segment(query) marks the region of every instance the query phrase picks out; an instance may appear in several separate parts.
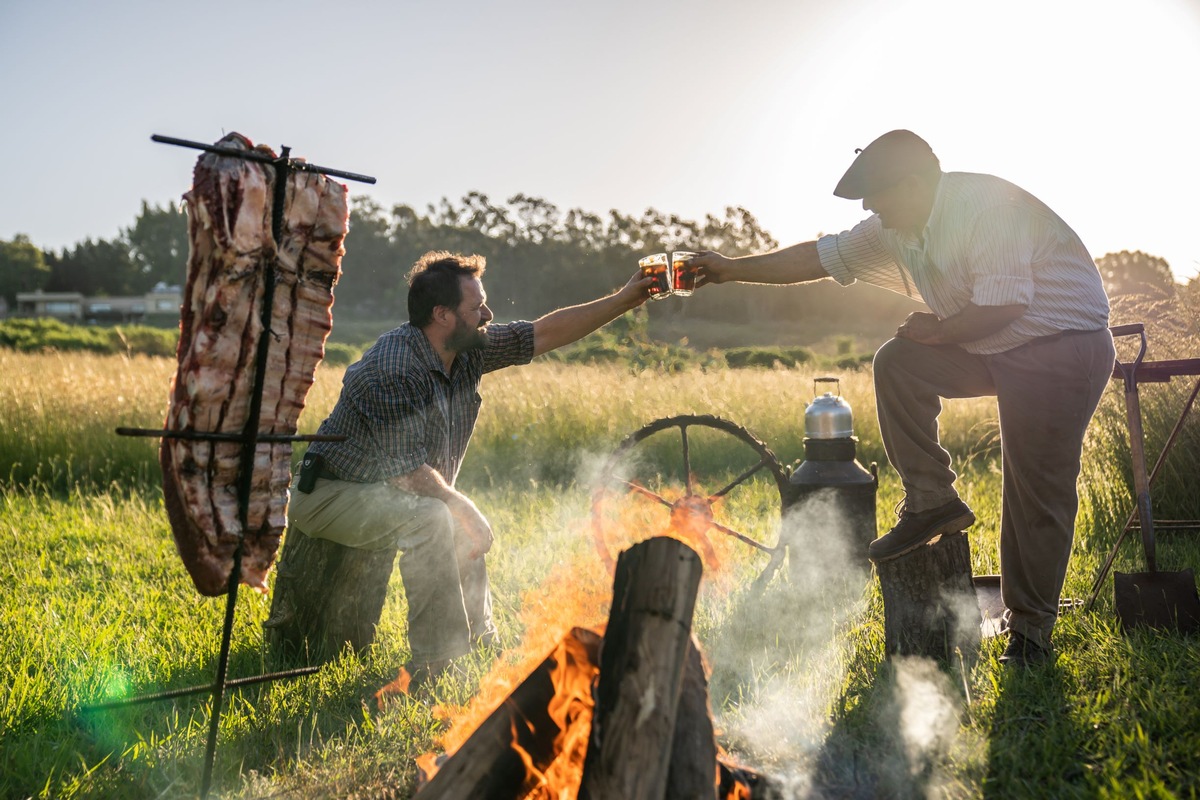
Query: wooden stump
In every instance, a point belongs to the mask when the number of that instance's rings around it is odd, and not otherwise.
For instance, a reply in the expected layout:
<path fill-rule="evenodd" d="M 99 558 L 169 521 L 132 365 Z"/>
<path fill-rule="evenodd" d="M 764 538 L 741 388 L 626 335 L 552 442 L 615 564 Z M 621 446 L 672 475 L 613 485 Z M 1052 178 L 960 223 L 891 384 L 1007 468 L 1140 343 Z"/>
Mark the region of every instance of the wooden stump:
<path fill-rule="evenodd" d="M 326 540 L 312 538 L 292 527 L 286 534 L 283 550 L 277 567 L 270 616 L 263 624 L 268 661 L 273 670 L 297 664 L 318 664 L 334 659 L 347 643 L 357 652 L 362 652 L 373 642 L 376 626 L 380 618 L 396 556 L 397 549 L 373 550 L 351 548 Z"/>
<path fill-rule="evenodd" d="M 920 547 L 901 557 L 876 564 L 885 611 L 885 650 L 888 655 L 920 655 L 947 661 L 956 648 L 967 652 L 978 645 L 980 634 L 980 620 L 971 570 L 969 542 L 965 534 L 942 535 L 934 544 Z"/>
<path fill-rule="evenodd" d="M 702 569 L 700 556 L 676 538 L 656 537 L 637 544 L 622 553 L 617 562 L 612 605 L 604 639 L 592 729 L 579 795 L 580 800 L 661 800 L 665 794 L 670 769 L 682 678 L 692 645 L 691 626 Z M 705 767 L 707 786 L 714 786 L 715 764 L 709 761 Z M 676 775 L 676 779 L 693 784 L 693 778 Z"/>

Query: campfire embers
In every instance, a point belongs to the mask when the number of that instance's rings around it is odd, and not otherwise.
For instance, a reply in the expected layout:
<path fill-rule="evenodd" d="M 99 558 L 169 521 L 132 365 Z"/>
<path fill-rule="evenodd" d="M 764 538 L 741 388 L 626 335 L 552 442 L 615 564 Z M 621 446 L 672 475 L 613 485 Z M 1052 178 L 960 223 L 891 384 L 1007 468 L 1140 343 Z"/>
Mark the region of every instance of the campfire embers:
<path fill-rule="evenodd" d="M 610 615 L 603 639 L 594 631 L 575 627 L 450 756 L 439 764 L 430 756 L 420 761 L 428 780 L 417 793 L 419 800 L 434 798 L 557 798 L 615 799 L 703 797 L 750 798 L 755 776 L 720 764 L 711 720 L 707 684 L 700 653 L 690 632 L 702 567 L 696 552 L 674 538 L 656 537 L 631 547 L 618 558 Z"/>

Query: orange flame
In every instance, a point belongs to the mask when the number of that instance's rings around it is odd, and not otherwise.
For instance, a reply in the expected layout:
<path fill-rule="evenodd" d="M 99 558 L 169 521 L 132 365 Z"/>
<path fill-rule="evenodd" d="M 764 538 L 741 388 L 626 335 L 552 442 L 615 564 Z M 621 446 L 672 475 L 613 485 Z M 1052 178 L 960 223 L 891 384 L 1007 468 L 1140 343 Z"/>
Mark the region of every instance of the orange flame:
<path fill-rule="evenodd" d="M 377 691 L 374 696 L 376 700 L 377 707 L 381 709 L 385 707 L 389 700 L 397 695 L 407 694 L 413 678 L 406 668 L 402 667 L 399 672 L 398 677 Z"/>
<path fill-rule="evenodd" d="M 704 562 L 706 583 L 712 589 L 724 593 L 732 590 L 734 579 L 728 566 L 736 548 L 744 547 L 731 537 L 718 532 L 716 516 L 723 504 L 725 498 L 707 496 L 693 475 L 690 494 L 684 486 L 673 486 L 653 491 L 633 481 L 626 482 L 627 491 L 599 488 L 592 496 L 591 532 L 596 549 L 609 574 L 615 574 L 615 554 L 636 542 L 655 536 L 666 536 L 683 542 L 698 552 Z"/>
<path fill-rule="evenodd" d="M 426 783 L 438 769 L 511 694 L 552 652 L 556 666 L 550 675 L 556 691 L 548 712 L 560 731 L 554 741 L 555 758 L 541 769 L 518 744 L 517 730 L 513 731 L 513 746 L 527 768 L 527 800 L 573 800 L 577 797 L 590 733 L 593 708 L 591 688 L 599 668 L 572 649 L 581 645 L 567 634 L 574 626 L 602 631 L 611 601 L 611 577 L 616 568 L 613 554 L 651 536 L 666 535 L 684 542 L 700 553 L 710 574 L 720 575 L 720 568 L 732 551 L 733 541 L 723 535 L 710 539 L 714 513 L 722 501 L 699 493 L 693 478 L 693 494 L 677 491 L 678 497 L 661 496 L 633 483 L 626 498 L 639 496 L 647 502 L 621 502 L 621 496 L 601 491 L 593 495 L 592 535 L 606 570 L 583 558 L 558 565 L 541 585 L 523 593 L 520 609 L 524 638 L 517 649 L 504 653 L 481 682 L 479 691 L 466 707 L 445 709 L 449 727 L 439 740 L 444 756 L 424 755 L 417 762 Z M 403 671 L 397 681 L 379 691 L 386 696 L 389 688 L 407 677 Z"/>
<path fill-rule="evenodd" d="M 501 655 L 481 682 L 480 689 L 467 706 L 444 709 L 451 727 L 441 736 L 439 743 L 447 755 L 453 754 L 473 732 L 551 652 L 555 651 L 571 628 L 580 627 L 602 630 L 611 598 L 606 575 L 592 563 L 560 564 L 541 585 L 526 592 L 522 597 L 520 619 L 526 634 L 519 647 Z M 576 689 L 566 694 L 567 704 L 581 693 Z M 554 678 L 569 685 L 572 678 Z M 558 702 L 565 702 L 557 694 Z"/>
<path fill-rule="evenodd" d="M 525 764 L 528 778 L 533 785 L 525 796 L 526 800 L 575 800 L 582 777 L 594 706 L 591 687 L 598 674 L 598 665 L 592 663 L 576 638 L 564 638 L 555 654 L 556 667 L 550 676 L 556 692 L 547 710 L 560 731 L 555 738 L 553 750 L 557 754 L 544 770 L 539 770 L 525 751 L 516 744 L 517 736 L 513 737 L 514 746 Z"/>

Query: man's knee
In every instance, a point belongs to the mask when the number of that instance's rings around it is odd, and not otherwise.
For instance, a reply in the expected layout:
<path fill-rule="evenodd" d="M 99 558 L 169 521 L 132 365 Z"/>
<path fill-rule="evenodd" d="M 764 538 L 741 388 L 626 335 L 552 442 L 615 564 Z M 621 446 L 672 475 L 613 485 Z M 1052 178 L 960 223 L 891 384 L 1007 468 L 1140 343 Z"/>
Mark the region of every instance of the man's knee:
<path fill-rule="evenodd" d="M 910 371 L 908 365 L 924 346 L 907 339 L 896 337 L 887 341 L 876 351 L 873 361 L 873 371 L 876 377 L 903 374 Z"/>
<path fill-rule="evenodd" d="M 454 548 L 455 534 L 455 524 L 449 508 L 443 501 L 433 498 L 414 498 L 419 501 L 407 506 L 403 525 L 398 526 L 396 532 L 396 544 L 403 550 L 422 547 L 452 552 Z"/>

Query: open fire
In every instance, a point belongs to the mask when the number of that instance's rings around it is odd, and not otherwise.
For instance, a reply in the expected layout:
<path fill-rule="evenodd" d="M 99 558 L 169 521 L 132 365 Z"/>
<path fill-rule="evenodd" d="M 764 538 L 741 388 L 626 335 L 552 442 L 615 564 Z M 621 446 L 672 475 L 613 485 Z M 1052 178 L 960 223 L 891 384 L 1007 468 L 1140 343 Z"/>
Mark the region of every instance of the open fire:
<path fill-rule="evenodd" d="M 522 615 L 526 636 L 519 651 L 500 657 L 473 700 L 465 709 L 442 709 L 451 726 L 439 742 L 445 755 L 427 754 L 419 758 L 419 798 L 513 798 L 571 800 L 577 797 L 647 796 L 632 790 L 627 783 L 645 785 L 657 771 L 660 784 L 683 782 L 711 786 L 714 798 L 751 798 L 756 775 L 721 764 L 713 734 L 704 669 L 689 628 L 701 571 L 698 555 L 679 541 L 699 551 L 710 574 L 719 573 L 723 559 L 707 533 L 720 525 L 713 520 L 713 500 L 692 493 L 671 501 L 631 482 L 629 491 L 670 507 L 669 524 L 652 541 L 673 541 L 647 564 L 620 570 L 629 550 L 607 570 L 618 577 L 610 592 L 607 577 L 594 563 L 562 567 L 537 589 L 523 596 Z M 609 551 L 613 530 L 636 530 L 622 510 L 618 525 L 592 529 L 601 555 Z M 630 737 L 646 739 L 617 761 L 643 762 L 634 777 L 612 757 Z M 380 704 L 407 688 L 407 674 L 377 693 Z M 667 610 L 679 613 L 678 624 L 657 631 Z M 709 743 L 696 748 L 696 730 L 704 731 Z M 629 607 L 641 591 L 643 608 Z M 678 580 L 663 584 L 663 570 Z M 663 691 L 672 680 L 677 690 Z"/>

